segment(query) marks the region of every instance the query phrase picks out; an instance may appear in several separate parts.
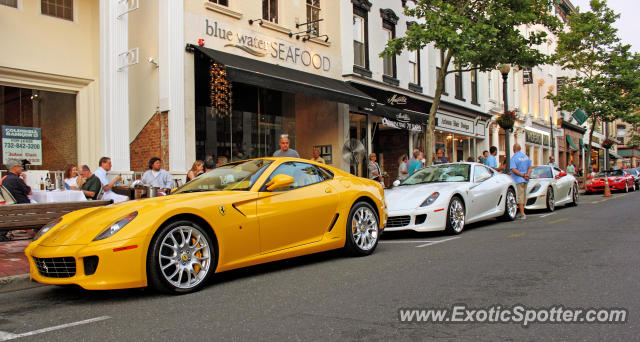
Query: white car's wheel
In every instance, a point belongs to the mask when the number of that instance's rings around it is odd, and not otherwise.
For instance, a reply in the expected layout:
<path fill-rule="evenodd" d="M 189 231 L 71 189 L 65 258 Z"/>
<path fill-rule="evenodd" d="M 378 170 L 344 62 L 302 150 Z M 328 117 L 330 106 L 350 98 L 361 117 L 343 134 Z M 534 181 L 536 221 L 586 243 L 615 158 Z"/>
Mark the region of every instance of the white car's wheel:
<path fill-rule="evenodd" d="M 507 191 L 505 203 L 505 211 L 503 217 L 505 220 L 509 220 L 510 221 L 514 220 L 517 214 L 518 207 L 517 205 L 515 191 L 511 188 L 510 187 Z"/>
<path fill-rule="evenodd" d="M 578 205 L 579 197 L 579 189 L 577 184 L 574 184 L 574 185 L 571 191 L 572 191 L 572 202 L 570 202 L 571 207 L 572 206 L 576 206 Z"/>
<path fill-rule="evenodd" d="M 464 205 L 461 199 L 456 196 L 451 199 L 447 212 L 446 231 L 451 234 L 460 234 L 464 228 L 465 222 L 465 210 Z"/>
<path fill-rule="evenodd" d="M 553 212 L 555 209 L 555 202 L 553 189 L 550 186 L 547 190 L 547 202 L 546 200 L 547 209 L 549 212 Z"/>

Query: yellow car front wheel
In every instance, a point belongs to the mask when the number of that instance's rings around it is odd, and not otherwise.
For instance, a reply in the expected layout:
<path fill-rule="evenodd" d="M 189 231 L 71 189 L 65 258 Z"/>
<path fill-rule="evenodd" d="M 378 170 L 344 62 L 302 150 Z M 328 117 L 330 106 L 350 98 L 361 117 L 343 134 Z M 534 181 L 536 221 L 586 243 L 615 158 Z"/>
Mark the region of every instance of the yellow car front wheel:
<path fill-rule="evenodd" d="M 149 270 L 149 282 L 151 286 L 163 292 L 186 293 L 198 290 L 206 281 L 214 271 L 215 259 L 215 247 L 205 229 L 193 222 L 187 221 L 176 221 L 160 229 L 153 239 L 148 258 Z"/>
<path fill-rule="evenodd" d="M 345 250 L 350 254 L 356 256 L 362 256 L 371 254 L 375 249 L 377 245 L 379 236 L 379 222 L 377 213 L 369 203 L 363 202 L 356 202 L 351 209 L 349 215 L 347 224 Z"/>

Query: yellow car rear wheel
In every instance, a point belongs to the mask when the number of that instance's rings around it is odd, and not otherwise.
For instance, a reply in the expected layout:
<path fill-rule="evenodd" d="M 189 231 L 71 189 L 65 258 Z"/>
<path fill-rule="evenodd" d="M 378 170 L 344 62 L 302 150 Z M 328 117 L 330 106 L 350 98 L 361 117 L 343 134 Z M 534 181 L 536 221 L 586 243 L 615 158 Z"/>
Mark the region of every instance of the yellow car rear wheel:
<path fill-rule="evenodd" d="M 161 228 L 153 238 L 148 259 L 148 282 L 154 288 L 162 292 L 175 293 L 187 293 L 195 291 L 201 288 L 215 271 L 215 245 L 206 230 L 196 223 L 189 221 L 175 221 Z"/>

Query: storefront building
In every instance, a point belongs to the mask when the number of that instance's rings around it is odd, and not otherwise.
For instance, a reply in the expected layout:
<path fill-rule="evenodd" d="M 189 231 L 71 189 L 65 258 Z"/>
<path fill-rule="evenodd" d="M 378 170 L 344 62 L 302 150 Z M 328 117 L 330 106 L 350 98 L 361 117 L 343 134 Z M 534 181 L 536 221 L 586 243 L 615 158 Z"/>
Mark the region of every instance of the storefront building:
<path fill-rule="evenodd" d="M 618 147 L 617 153 L 623 158 L 622 161 L 622 168 L 633 168 L 640 167 L 640 149 L 638 148 L 622 147 Z"/>
<path fill-rule="evenodd" d="M 0 2 L 0 44 L 3 48 L 0 58 L 0 121 L 3 139 L 2 147 L 3 165 L 10 159 L 30 160 L 29 170 L 62 170 L 69 164 L 88 164 L 94 168 L 101 153 L 100 81 L 99 38 L 99 3 L 94 1 L 52 1 L 46 2 L 18 0 Z"/>
<path fill-rule="evenodd" d="M 574 124 L 568 122 L 562 119 L 561 127 L 564 129 L 565 134 L 564 139 L 558 139 L 559 157 L 557 162 L 561 169 L 565 170 L 568 165 L 571 164 L 575 167 L 577 172 L 580 170 L 584 170 L 585 166 L 584 161 L 584 148 L 581 148 L 584 135 L 586 129 Z"/>

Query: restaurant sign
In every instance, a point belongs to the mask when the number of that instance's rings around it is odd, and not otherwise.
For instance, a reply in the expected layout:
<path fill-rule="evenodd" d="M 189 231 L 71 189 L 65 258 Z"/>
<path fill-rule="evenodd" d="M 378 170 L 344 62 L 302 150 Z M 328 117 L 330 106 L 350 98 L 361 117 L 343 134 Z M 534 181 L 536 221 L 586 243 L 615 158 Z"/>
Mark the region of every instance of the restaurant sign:
<path fill-rule="evenodd" d="M 42 165 L 42 143 L 41 128 L 28 127 L 8 126 L 2 125 L 3 162 L 5 165 L 10 159 L 19 160 L 27 159 L 31 165 Z"/>
<path fill-rule="evenodd" d="M 525 130 L 525 139 L 526 143 L 541 145 L 543 144 L 543 134 L 536 132 L 531 131 L 529 130 Z"/>
<path fill-rule="evenodd" d="M 421 125 L 407 122 L 402 122 L 391 120 L 383 116 L 382 120 L 382 124 L 389 127 L 399 129 L 403 129 L 412 131 L 417 132 L 421 132 L 422 130 Z"/>
<path fill-rule="evenodd" d="M 464 119 L 442 114 L 436 114 L 436 128 L 441 129 L 448 131 L 458 132 L 470 135 L 474 135 L 474 130 L 475 126 L 473 120 Z"/>

